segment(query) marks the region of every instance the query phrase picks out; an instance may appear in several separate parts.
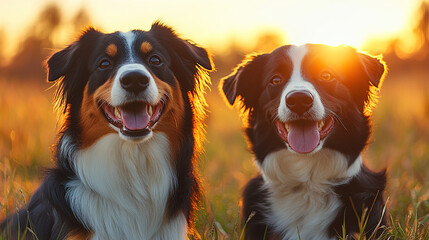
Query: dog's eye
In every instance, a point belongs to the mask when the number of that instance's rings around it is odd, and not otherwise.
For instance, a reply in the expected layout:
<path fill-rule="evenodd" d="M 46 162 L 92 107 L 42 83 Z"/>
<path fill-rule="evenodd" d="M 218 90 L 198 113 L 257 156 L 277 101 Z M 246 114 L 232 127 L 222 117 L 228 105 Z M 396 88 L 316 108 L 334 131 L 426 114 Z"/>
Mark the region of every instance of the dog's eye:
<path fill-rule="evenodd" d="M 329 82 L 335 79 L 335 75 L 330 71 L 328 70 L 324 70 L 326 71 L 322 71 L 320 75 L 320 80 L 322 81 Z"/>
<path fill-rule="evenodd" d="M 99 68 L 102 69 L 106 69 L 111 67 L 111 62 L 109 60 L 105 59 L 101 61 L 99 65 Z"/>
<path fill-rule="evenodd" d="M 282 79 L 278 76 L 274 76 L 270 81 L 271 84 L 274 85 L 280 84 L 282 81 Z"/>
<path fill-rule="evenodd" d="M 150 57 L 149 62 L 151 65 L 157 66 L 161 65 L 162 61 L 161 61 L 160 57 L 159 57 L 155 55 L 154 55 Z"/>

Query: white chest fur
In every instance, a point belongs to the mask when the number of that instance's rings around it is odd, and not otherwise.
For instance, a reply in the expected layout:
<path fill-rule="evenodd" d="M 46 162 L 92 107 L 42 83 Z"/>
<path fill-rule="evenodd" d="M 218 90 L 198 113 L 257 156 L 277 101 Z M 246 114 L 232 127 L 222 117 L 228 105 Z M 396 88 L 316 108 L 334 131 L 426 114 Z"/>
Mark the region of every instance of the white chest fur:
<path fill-rule="evenodd" d="M 272 227 L 273 225 L 277 232 L 283 233 L 283 239 L 329 239 L 327 229 L 336 216 L 338 210 L 341 206 L 341 202 L 333 191 L 332 187 L 339 184 L 347 182 L 350 178 L 359 172 L 362 162 L 360 157 L 349 168 L 345 156 L 338 152 L 331 150 L 323 149 L 311 155 L 300 155 L 286 150 L 282 150 L 272 153 L 266 157 L 263 163 L 260 167 L 265 181 L 265 186 L 268 190 L 270 194 L 269 199 L 271 208 L 267 210 L 267 217 Z"/>
<path fill-rule="evenodd" d="M 93 239 L 184 239 L 186 235 L 186 220 L 183 214 L 169 220 L 165 219 L 165 210 L 169 194 L 177 182 L 171 164 L 171 154 L 167 137 L 163 134 L 157 132 L 150 140 L 143 143 L 132 143 L 124 141 L 115 134 L 109 134 L 99 140 L 88 149 L 79 151 L 74 155 L 74 165 L 78 179 L 70 182 L 68 186 L 67 196 L 76 215 L 86 226 L 94 231 Z"/>

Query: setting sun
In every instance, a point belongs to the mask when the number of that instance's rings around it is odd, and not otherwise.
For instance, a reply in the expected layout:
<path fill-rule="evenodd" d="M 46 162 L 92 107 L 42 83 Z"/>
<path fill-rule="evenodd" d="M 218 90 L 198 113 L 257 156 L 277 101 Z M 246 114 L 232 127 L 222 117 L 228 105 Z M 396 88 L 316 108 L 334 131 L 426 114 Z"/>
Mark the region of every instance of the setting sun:
<path fill-rule="evenodd" d="M 283 28 L 290 38 L 291 42 L 300 43 L 312 42 L 332 45 L 347 44 L 357 47 L 361 47 L 369 38 L 389 36 L 405 27 L 408 22 L 409 13 L 412 7 L 411 0 L 407 5 L 402 1 L 332 1 L 306 1 L 306 4 L 302 4 L 293 11 L 294 15 L 288 16 L 285 20 Z"/>

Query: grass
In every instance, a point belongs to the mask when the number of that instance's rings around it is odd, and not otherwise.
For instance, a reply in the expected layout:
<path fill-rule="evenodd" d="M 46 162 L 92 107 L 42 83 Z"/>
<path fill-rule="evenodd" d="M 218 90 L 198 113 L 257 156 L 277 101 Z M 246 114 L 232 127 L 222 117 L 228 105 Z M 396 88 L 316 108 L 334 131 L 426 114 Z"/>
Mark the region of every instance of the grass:
<path fill-rule="evenodd" d="M 365 162 L 374 169 L 388 168 L 389 181 L 385 196 L 389 197 L 386 213 L 391 225 L 384 229 L 384 235 L 379 239 L 429 239 L 429 86 L 425 81 L 428 73 L 398 73 L 387 78 L 381 92 L 382 96 L 378 106 L 373 112 L 374 134 L 364 156 Z M 9 212 L 13 212 L 18 207 L 24 206 L 24 202 L 39 185 L 43 175 L 43 169 L 51 165 L 51 147 L 56 138 L 56 114 L 52 111 L 53 106 L 52 102 L 53 90 L 45 90 L 50 86 L 38 80 L 41 84 L 0 79 L 0 220 Z M 205 150 L 199 166 L 203 180 L 204 192 L 200 209 L 197 213 L 196 228 L 203 239 L 242 239 L 241 219 L 239 217 L 241 191 L 248 180 L 257 172 L 243 136 L 237 109 L 227 107 L 217 91 L 217 87 L 213 85 L 212 90 L 207 96 L 210 110 L 207 120 L 207 140 L 204 145 Z M 364 239 L 363 230 L 354 237 L 339 233 L 339 239 Z M 363 226 L 367 215 L 359 216 Z M 0 236 L 0 240 L 10 239 L 6 236 Z"/>

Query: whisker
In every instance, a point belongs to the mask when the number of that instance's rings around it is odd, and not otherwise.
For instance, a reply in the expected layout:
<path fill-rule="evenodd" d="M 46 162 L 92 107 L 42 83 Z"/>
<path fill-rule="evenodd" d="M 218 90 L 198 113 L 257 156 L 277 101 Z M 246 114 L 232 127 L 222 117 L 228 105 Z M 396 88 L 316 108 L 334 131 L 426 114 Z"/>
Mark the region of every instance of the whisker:
<path fill-rule="evenodd" d="M 275 123 L 278 119 L 279 121 L 279 117 L 278 113 L 276 114 L 272 117 L 272 122 Z"/>
<path fill-rule="evenodd" d="M 96 104 L 98 105 L 97 108 L 97 109 L 101 109 L 103 105 L 104 104 Z"/>
<path fill-rule="evenodd" d="M 348 131 L 347 127 L 345 126 L 341 120 L 341 119 L 336 113 L 331 110 L 328 109 L 328 112 L 341 124 L 346 131 Z"/>
<path fill-rule="evenodd" d="M 159 93 L 159 94 L 161 97 L 160 102 L 161 100 L 164 104 L 167 103 L 167 99 L 171 97 L 170 96 L 168 92 L 164 90 L 161 90 L 160 88 Z"/>

